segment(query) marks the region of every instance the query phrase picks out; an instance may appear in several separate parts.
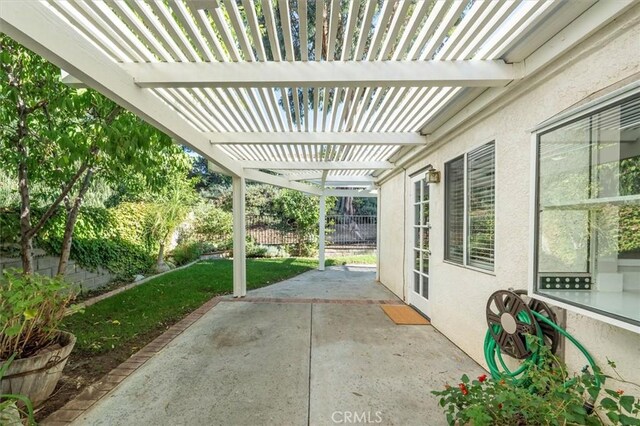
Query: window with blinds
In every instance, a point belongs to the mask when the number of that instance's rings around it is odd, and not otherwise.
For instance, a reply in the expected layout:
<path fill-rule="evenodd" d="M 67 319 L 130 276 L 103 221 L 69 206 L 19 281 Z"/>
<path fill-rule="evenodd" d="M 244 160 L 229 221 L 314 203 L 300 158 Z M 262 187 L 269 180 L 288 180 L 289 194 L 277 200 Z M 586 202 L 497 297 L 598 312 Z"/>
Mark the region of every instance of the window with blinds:
<path fill-rule="evenodd" d="M 457 263 L 463 264 L 464 234 L 464 155 L 445 164 L 445 259 Z"/>
<path fill-rule="evenodd" d="M 467 265 L 493 271 L 494 259 L 495 197 L 495 147 L 493 141 L 467 154 L 467 223 L 468 228 L 467 243 Z"/>
<path fill-rule="evenodd" d="M 493 271 L 494 259 L 495 199 L 495 145 L 493 141 L 445 164 L 445 260 L 455 263 Z"/>

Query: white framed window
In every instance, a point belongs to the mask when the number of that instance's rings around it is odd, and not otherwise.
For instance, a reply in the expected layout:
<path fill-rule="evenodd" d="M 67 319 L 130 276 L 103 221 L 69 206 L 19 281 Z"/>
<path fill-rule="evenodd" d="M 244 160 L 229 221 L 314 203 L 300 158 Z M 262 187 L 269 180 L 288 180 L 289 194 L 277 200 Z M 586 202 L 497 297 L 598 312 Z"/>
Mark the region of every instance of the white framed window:
<path fill-rule="evenodd" d="M 533 140 L 535 159 L 534 200 L 535 212 L 534 223 L 532 295 L 538 297 L 636 331 L 640 330 L 640 87 L 599 100 L 571 115 L 564 114 L 560 121 L 548 123 L 535 131 Z"/>
<path fill-rule="evenodd" d="M 492 141 L 446 163 L 444 176 L 445 188 L 445 260 L 454 263 L 484 270 L 493 271 L 495 254 L 495 143 Z"/>

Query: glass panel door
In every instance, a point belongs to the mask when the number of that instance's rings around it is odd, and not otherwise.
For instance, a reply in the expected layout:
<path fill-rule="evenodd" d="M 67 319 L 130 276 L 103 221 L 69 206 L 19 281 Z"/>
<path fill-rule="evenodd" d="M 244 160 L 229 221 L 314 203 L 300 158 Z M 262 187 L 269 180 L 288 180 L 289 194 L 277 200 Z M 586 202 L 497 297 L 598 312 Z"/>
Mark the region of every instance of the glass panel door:
<path fill-rule="evenodd" d="M 412 227 L 410 235 L 412 245 L 411 280 L 411 290 L 409 296 L 409 302 L 424 314 L 429 316 L 430 312 L 429 307 L 429 267 L 430 253 L 429 248 L 430 224 L 429 185 L 424 178 L 417 178 L 412 183 L 412 201 L 411 210 L 413 213 L 412 222 Z"/>

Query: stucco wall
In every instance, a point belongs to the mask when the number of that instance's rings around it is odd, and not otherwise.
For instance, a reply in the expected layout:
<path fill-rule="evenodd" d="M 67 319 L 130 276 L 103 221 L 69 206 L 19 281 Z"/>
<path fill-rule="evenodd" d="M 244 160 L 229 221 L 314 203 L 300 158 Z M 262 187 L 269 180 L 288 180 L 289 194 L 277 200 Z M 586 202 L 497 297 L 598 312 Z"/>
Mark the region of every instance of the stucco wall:
<path fill-rule="evenodd" d="M 380 240 L 380 258 L 381 262 L 380 275 L 380 281 L 399 297 L 404 299 L 403 291 L 404 287 L 404 252 L 401 248 L 404 243 L 404 222 L 403 218 L 404 206 L 404 174 L 399 174 L 381 188 L 380 207 Z"/>
<path fill-rule="evenodd" d="M 623 17 L 603 29 L 559 61 L 528 82 L 520 83 L 519 95 L 504 107 L 451 139 L 435 141 L 438 147 L 400 175 L 406 176 L 430 163 L 442 171 L 445 162 L 484 143 L 494 140 L 496 144 L 496 232 L 495 273 L 484 273 L 443 262 L 444 236 L 444 184 L 432 185 L 431 206 L 431 315 L 433 325 L 476 360 L 484 365 L 483 340 L 486 331 L 485 304 L 488 296 L 496 290 L 510 288 L 526 288 L 528 281 L 529 252 L 530 176 L 530 129 L 559 113 L 589 99 L 606 94 L 624 82 L 630 82 L 639 79 L 640 25 L 640 7 L 636 7 Z M 567 328 L 593 352 L 602 365 L 606 365 L 606 357 L 617 360 L 622 373 L 629 380 L 640 382 L 640 372 L 637 368 L 637 361 L 640 357 L 640 335 L 573 313 L 567 313 Z M 400 217 L 408 214 L 403 205 L 396 203 L 400 191 L 396 177 L 382 185 L 383 214 L 389 217 Z M 398 225 L 383 221 L 381 253 L 406 250 L 406 242 L 398 242 L 407 234 L 397 235 Z M 399 287 L 397 271 L 399 255 L 381 259 L 380 271 L 382 282 L 394 290 Z M 579 369 L 585 364 L 582 357 L 569 347 L 566 358 L 572 368 Z M 385 225 L 394 226 L 394 230 L 384 230 Z M 405 191 L 410 182 L 405 179 Z"/>

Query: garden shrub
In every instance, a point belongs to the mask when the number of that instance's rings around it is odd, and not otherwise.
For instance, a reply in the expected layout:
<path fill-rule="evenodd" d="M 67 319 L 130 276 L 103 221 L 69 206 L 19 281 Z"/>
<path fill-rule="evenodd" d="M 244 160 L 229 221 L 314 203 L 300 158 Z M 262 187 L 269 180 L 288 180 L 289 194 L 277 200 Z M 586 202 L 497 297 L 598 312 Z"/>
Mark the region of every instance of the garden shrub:
<path fill-rule="evenodd" d="M 80 212 L 74 232 L 70 256 L 81 266 L 90 269 L 103 267 L 124 280 L 140 273 L 145 273 L 153 266 L 158 245 L 157 241 L 150 239 L 149 213 L 151 206 L 145 203 L 123 203 L 112 209 L 83 207 Z M 60 208 L 45 226 L 36 239 L 36 245 L 52 255 L 59 255 L 61 249 L 66 217 L 64 210 Z M 4 242 L 17 242 L 19 237 L 19 209 L 3 209 L 0 213 L 0 236 Z M 34 221 L 43 213 L 41 209 L 33 209 Z"/>
<path fill-rule="evenodd" d="M 203 252 L 203 244 L 199 242 L 189 242 L 178 245 L 174 248 L 169 255 L 169 257 L 173 262 L 177 266 L 181 266 L 199 259 Z"/>
<path fill-rule="evenodd" d="M 231 213 L 211 204 L 207 204 L 198 208 L 194 212 L 195 217 L 191 231 L 190 239 L 197 241 L 224 244 L 229 244 L 232 240 L 233 218 Z"/>

